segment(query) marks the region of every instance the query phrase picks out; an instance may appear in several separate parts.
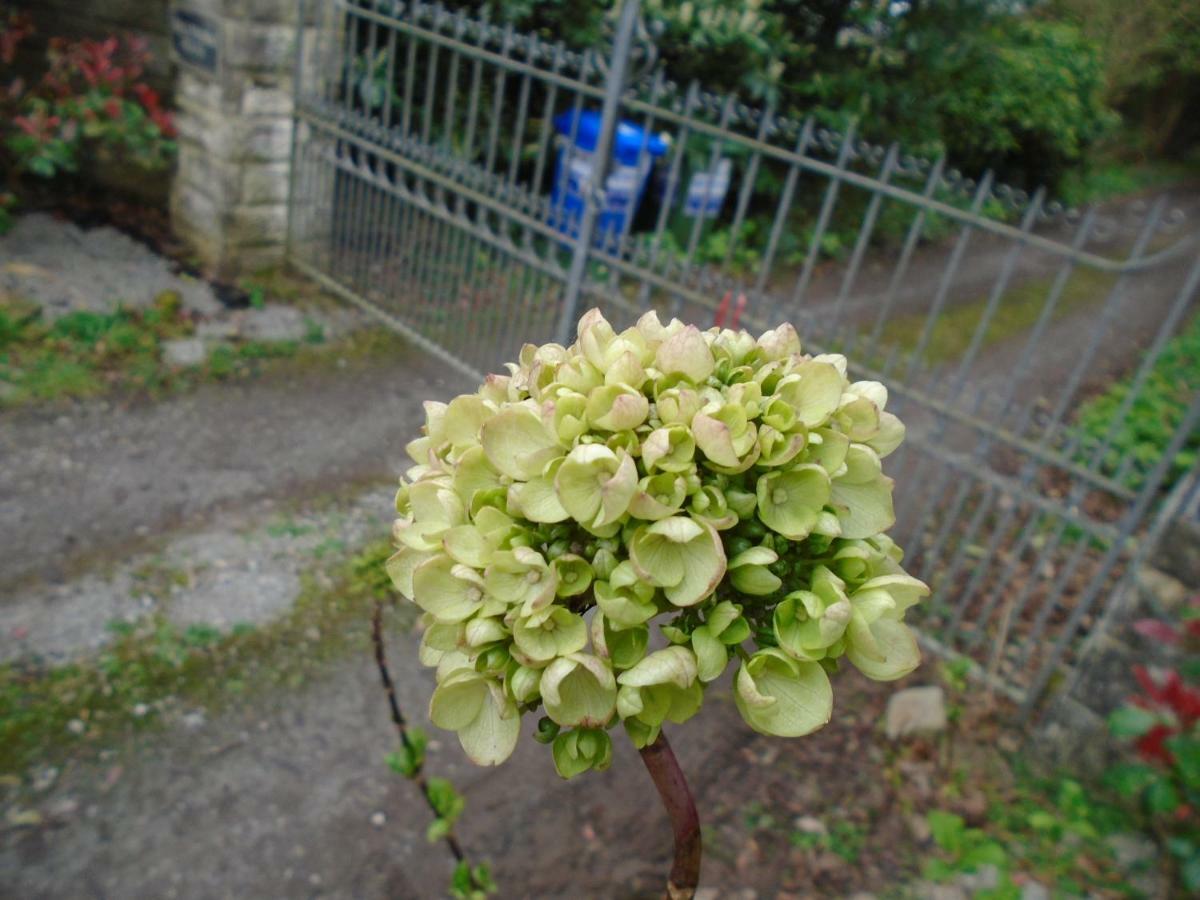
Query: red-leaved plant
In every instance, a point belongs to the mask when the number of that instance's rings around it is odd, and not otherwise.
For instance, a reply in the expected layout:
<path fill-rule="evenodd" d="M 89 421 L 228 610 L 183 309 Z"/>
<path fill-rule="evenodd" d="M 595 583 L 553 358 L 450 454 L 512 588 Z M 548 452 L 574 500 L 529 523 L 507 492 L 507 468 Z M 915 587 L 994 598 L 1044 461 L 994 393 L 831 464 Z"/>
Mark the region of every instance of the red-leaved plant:
<path fill-rule="evenodd" d="M 1187 604 L 1177 624 L 1149 618 L 1135 623 L 1134 629 L 1146 639 L 1170 647 L 1179 658 L 1178 667 L 1134 666 L 1133 673 L 1141 691 L 1111 715 L 1109 723 L 1113 735 L 1131 740 L 1138 761 L 1118 766 L 1109 772 L 1109 780 L 1120 793 L 1139 801 L 1151 825 L 1176 863 L 1179 879 L 1189 892 L 1200 892 L 1200 595 Z"/>
<path fill-rule="evenodd" d="M 35 31 L 29 15 L 20 12 L 0 13 L 0 166 L 10 174 L 8 189 L 0 192 L 0 227 L 4 222 L 5 210 L 14 204 L 20 177 L 27 173 L 45 178 L 76 171 L 86 155 L 106 156 L 123 164 L 151 170 L 166 165 L 175 150 L 175 129 L 169 112 L 164 109 L 157 93 L 143 79 L 150 56 L 145 41 L 140 38 L 68 41 L 60 37 L 49 40 L 44 73 L 32 81 L 4 73 L 13 67 L 19 46 Z"/>

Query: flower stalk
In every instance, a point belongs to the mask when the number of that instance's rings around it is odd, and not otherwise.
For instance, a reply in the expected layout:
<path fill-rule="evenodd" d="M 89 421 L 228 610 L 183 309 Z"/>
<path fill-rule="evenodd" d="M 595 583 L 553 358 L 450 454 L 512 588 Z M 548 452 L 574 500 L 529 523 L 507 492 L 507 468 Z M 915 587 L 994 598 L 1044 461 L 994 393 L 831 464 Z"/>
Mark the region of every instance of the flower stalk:
<path fill-rule="evenodd" d="M 698 885 L 702 850 L 700 824 L 696 806 L 684 774 L 664 733 L 660 732 L 656 739 L 639 751 L 645 766 L 653 781 L 671 821 L 674 836 L 675 852 L 666 892 L 667 900 L 691 900 Z"/>

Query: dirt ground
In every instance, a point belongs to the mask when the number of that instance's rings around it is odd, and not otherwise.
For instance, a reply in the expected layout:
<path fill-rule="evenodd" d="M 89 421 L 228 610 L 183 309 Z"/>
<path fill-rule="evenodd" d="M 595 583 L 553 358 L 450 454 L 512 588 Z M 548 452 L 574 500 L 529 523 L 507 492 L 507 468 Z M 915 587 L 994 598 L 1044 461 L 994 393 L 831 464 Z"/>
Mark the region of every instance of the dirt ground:
<path fill-rule="evenodd" d="M 268 693 L 212 719 L 180 718 L 161 733 L 133 738 L 100 758 L 66 765 L 54 784 L 34 799 L 48 818 L 39 828 L 6 829 L 3 842 L 0 893 L 21 898 L 438 897 L 451 872 L 449 856 L 423 839 L 428 813 L 412 785 L 388 771 L 381 760 L 394 741 L 375 671 L 366 653 L 335 664 L 303 690 Z M 672 731 L 678 755 L 693 784 L 705 828 L 706 855 L 702 884 L 723 897 L 847 896 L 861 890 L 886 893 L 912 881 L 921 865 L 922 835 L 895 803 L 935 804 L 939 771 L 932 745 L 908 742 L 891 750 L 874 735 L 890 688 L 847 675 L 837 683 L 838 713 L 829 728 L 806 740 L 778 741 L 757 736 L 742 723 L 724 686 L 714 687 L 700 717 Z M 635 752 L 620 739 L 612 769 L 563 783 L 554 772 L 547 748 L 526 739 L 503 768 L 482 771 L 468 764 L 453 739 L 425 725 L 438 741 L 430 752 L 430 774 L 450 776 L 466 795 L 467 808 L 458 831 L 473 859 L 491 859 L 502 897 L 656 897 L 671 854 L 669 827 Z M 853 823 L 862 843 L 857 865 L 829 852 L 788 847 L 794 820 Z M 412 636 L 392 635 L 392 657 L 404 707 L 419 718 L 433 680 L 416 662 Z M 894 791 L 896 777 L 925 779 L 923 790 Z"/>

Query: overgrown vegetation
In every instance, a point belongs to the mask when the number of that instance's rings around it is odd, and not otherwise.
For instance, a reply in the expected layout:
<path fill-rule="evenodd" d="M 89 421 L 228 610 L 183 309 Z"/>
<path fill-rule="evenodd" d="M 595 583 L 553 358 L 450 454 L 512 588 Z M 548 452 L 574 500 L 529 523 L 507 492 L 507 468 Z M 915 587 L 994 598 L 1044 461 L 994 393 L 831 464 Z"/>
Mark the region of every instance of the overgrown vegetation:
<path fill-rule="evenodd" d="M 969 825 L 962 815 L 938 809 L 929 812 L 925 818 L 937 852 L 924 864 L 923 875 L 933 882 L 948 882 L 968 876 L 984 876 L 990 866 L 990 886 L 981 885 L 970 895 L 979 900 L 1019 900 L 1022 896 L 1022 883 L 1032 878 L 1066 896 L 1090 896 L 1103 891 L 1105 896 L 1125 893 L 1125 876 L 1113 865 L 1111 850 L 1104 837 L 1121 832 L 1127 824 L 1127 813 L 1115 804 L 1095 797 L 1093 792 L 1071 778 L 1039 779 L 1023 777 L 1010 789 L 992 795 L 985 814 L 979 825 Z M 1065 845 L 1073 849 L 1064 854 Z"/>
<path fill-rule="evenodd" d="M 885 142 L 900 140 L 912 151 L 934 156 L 942 152 L 971 172 L 995 167 L 1003 179 L 1026 185 L 1055 182 L 1083 162 L 1090 148 L 1114 127 L 1115 119 L 1105 104 L 1105 59 L 1098 45 L 1075 22 L 997 0 L 917 0 L 903 4 L 863 4 L 845 0 L 759 0 L 750 4 L 729 0 L 647 0 L 645 14 L 663 23 L 664 30 L 657 42 L 667 68 L 678 80 L 699 79 L 709 89 L 735 91 L 754 100 L 771 102 L 783 115 L 813 114 L 824 123 L 840 126 L 857 116 L 862 136 Z M 547 3 L 487 1 L 480 4 L 493 18 L 574 46 L 595 46 L 612 5 L 591 0 L 557 0 Z"/>
<path fill-rule="evenodd" d="M 25 13 L 10 11 L 6 3 L 0 6 L 0 168 L 7 172 L 9 190 L 0 194 L 0 233 L 8 227 L 19 194 L 20 178 L 27 174 L 46 180 L 78 171 L 82 164 L 99 157 L 119 159 L 122 164 L 147 170 L 163 169 L 175 153 L 173 121 L 157 94 L 142 78 L 150 58 L 145 39 L 69 40 L 51 37 L 44 66 L 38 78 L 28 79 L 7 71 L 14 63 L 18 47 L 34 32 L 31 18 Z"/>
<path fill-rule="evenodd" d="M 392 595 L 383 564 L 391 551 L 385 541 L 370 544 L 354 556 L 305 575 L 303 590 L 288 614 L 264 627 L 238 626 L 225 633 L 206 625 L 179 627 L 158 616 L 134 624 L 114 623 L 112 643 L 96 657 L 49 668 L 28 662 L 0 666 L 0 773 L 22 773 L 34 762 L 48 763 L 72 751 L 106 746 L 133 730 L 154 726 L 172 713 L 195 708 L 219 708 L 227 699 L 264 687 L 299 688 L 320 666 L 352 649 L 365 652 L 367 638 L 363 624 L 375 599 Z"/>
<path fill-rule="evenodd" d="M 253 340 L 217 343 L 201 366 L 182 367 L 169 365 L 163 358 L 163 342 L 192 335 L 195 324 L 174 292 L 163 292 L 148 309 L 118 308 L 114 313 L 75 311 L 48 321 L 38 306 L 24 301 L 0 299 L 0 386 L 7 386 L 0 398 L 0 405 L 94 396 L 111 390 L 159 392 L 204 378 L 225 379 L 257 374 L 265 361 L 295 356 L 307 345 L 319 345 L 326 339 L 320 326 L 312 323 L 303 342 L 290 340 L 271 342 Z"/>
<path fill-rule="evenodd" d="M 1188 326 L 1165 345 L 1139 389 L 1135 372 L 1111 385 L 1107 390 L 1086 402 L 1077 413 L 1076 424 L 1081 436 L 1076 458 L 1085 465 L 1103 448 L 1099 470 L 1135 490 L 1141 488 L 1153 466 L 1159 461 L 1184 418 L 1191 399 L 1200 388 L 1200 318 L 1193 318 Z M 1171 463 L 1162 486 L 1167 491 L 1194 467 L 1200 457 L 1200 433 L 1193 433 Z"/>
<path fill-rule="evenodd" d="M 1134 760 L 1111 769 L 1108 780 L 1119 792 L 1136 803 L 1145 829 L 1156 837 L 1173 863 L 1177 881 L 1190 896 L 1200 893 L 1200 703 L 1200 596 L 1196 596 L 1181 612 L 1178 623 L 1152 619 L 1139 620 L 1133 627 L 1145 638 L 1159 646 L 1173 649 L 1179 657 L 1179 667 L 1152 670 L 1141 665 L 1133 669 L 1140 691 L 1110 716 L 1110 729 L 1116 738 L 1133 742 Z"/>

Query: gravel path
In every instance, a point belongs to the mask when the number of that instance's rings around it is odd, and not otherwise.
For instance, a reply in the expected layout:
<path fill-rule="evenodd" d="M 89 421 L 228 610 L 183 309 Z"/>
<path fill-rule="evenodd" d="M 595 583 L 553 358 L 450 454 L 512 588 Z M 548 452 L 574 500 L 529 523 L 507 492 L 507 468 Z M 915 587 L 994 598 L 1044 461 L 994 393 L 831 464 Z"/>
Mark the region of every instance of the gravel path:
<path fill-rule="evenodd" d="M 90 569 L 63 582 L 35 582 L 15 592 L 2 609 L 3 627 L 0 631 L 0 662 L 33 657 L 53 665 L 101 648 L 110 638 L 109 622 L 130 623 L 158 612 L 178 626 L 209 625 L 225 632 L 240 624 L 261 625 L 289 610 L 301 592 L 303 575 L 322 559 L 338 559 L 371 540 L 388 535 L 393 517 L 394 487 L 385 485 L 311 509 L 293 511 L 269 498 L 246 507 L 221 511 L 201 527 L 170 534 L 156 550 L 138 553 L 100 569 Z"/>
<path fill-rule="evenodd" d="M 65 413 L 36 409 L 0 415 L 0 534 L 0 611 L 19 583 L 33 578 L 60 582 L 89 562 L 122 557 L 170 529 L 200 520 L 218 508 L 239 506 L 265 498 L 314 497 L 342 492 L 347 484 L 392 480 L 404 463 L 403 447 L 422 420 L 421 400 L 450 397 L 468 388 L 426 355 L 414 351 L 392 359 L 352 359 L 336 369 L 298 372 L 241 383 L 208 385 L 167 402 L 119 409 L 104 403 L 78 406 Z"/>

